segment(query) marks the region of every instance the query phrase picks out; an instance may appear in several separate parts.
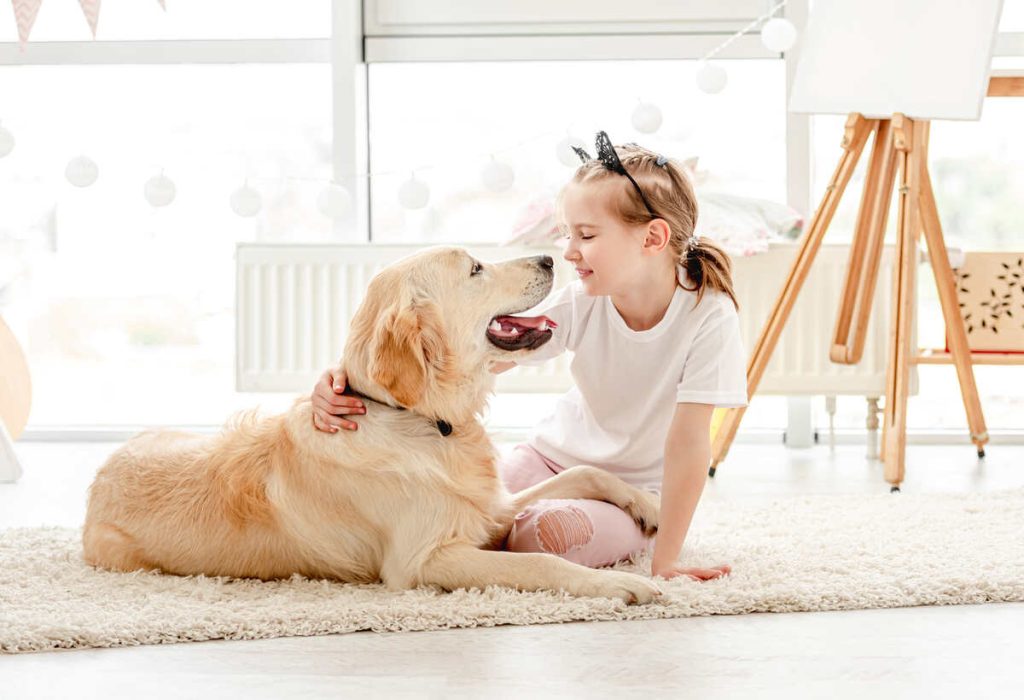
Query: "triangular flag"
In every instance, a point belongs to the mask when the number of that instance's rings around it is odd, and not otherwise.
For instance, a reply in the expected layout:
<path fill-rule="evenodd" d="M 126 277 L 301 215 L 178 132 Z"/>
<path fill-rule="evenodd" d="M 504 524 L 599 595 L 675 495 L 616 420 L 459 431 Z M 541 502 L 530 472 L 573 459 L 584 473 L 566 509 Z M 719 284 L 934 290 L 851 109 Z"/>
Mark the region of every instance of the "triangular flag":
<path fill-rule="evenodd" d="M 100 10 L 101 0 L 78 0 L 90 27 L 94 39 L 95 39 L 99 14 Z"/>
<path fill-rule="evenodd" d="M 164 11 L 166 11 L 166 7 L 165 0 L 158 0 L 159 3 Z"/>
<path fill-rule="evenodd" d="M 21 48 L 23 51 L 26 44 L 31 30 L 43 0 L 12 0 L 18 31 Z"/>

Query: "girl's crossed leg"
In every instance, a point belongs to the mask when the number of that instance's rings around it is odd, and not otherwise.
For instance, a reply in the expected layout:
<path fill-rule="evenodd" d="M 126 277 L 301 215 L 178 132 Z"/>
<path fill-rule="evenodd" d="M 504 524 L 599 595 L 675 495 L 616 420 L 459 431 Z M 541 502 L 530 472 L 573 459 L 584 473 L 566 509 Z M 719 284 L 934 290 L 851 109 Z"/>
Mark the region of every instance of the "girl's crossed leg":
<path fill-rule="evenodd" d="M 649 547 L 654 539 L 647 537 L 629 514 L 614 504 L 592 499 L 550 499 L 536 502 L 517 515 L 512 529 L 506 541 L 505 550 L 517 552 L 542 552 L 554 554 L 569 561 L 590 567 L 599 567 L 613 564 Z M 501 464 L 499 470 L 507 489 L 514 493 L 534 485 L 562 471 L 562 467 L 550 461 L 528 444 L 520 444 Z"/>

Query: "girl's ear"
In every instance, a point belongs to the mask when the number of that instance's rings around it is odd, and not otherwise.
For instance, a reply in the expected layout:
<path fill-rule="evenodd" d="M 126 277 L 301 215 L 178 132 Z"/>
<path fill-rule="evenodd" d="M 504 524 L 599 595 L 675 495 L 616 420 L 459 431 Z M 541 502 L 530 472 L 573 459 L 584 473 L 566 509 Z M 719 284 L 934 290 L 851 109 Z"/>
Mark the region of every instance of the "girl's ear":
<path fill-rule="evenodd" d="M 643 244 L 644 252 L 653 254 L 661 252 L 668 244 L 671 234 L 671 230 L 667 222 L 662 219 L 653 219 L 648 225 Z"/>

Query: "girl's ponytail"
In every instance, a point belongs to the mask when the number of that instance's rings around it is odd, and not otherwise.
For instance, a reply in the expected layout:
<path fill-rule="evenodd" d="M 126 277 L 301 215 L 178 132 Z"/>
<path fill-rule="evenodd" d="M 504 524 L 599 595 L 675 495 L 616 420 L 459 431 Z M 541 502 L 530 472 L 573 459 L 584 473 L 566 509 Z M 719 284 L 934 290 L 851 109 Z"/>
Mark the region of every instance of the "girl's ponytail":
<path fill-rule="evenodd" d="M 697 291 L 698 304 L 706 288 L 718 290 L 728 295 L 738 310 L 738 303 L 733 289 L 731 272 L 732 268 L 731 261 L 727 253 L 709 240 L 692 236 L 689 240 L 681 261 L 694 285 L 693 289 L 684 287 L 689 291 Z"/>

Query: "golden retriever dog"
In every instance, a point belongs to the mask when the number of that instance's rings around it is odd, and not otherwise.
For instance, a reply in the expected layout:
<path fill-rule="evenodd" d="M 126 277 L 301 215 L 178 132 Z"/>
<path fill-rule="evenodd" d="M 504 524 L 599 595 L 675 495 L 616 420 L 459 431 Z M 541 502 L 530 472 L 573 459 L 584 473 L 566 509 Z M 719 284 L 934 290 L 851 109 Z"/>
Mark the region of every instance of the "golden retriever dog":
<path fill-rule="evenodd" d="M 544 553 L 514 553 L 499 550 L 517 514 L 533 501 L 546 498 L 595 498 L 621 506 L 650 533 L 658 526 L 658 499 L 595 467 L 576 466 L 520 493 L 508 494 L 496 471 L 497 453 L 479 419 L 494 381 L 491 365 L 526 356 L 552 337 L 547 318 L 512 316 L 538 304 L 552 289 L 553 260 L 545 255 L 488 265 L 457 247 L 430 248 L 385 268 L 370 282 L 365 299 L 353 319 L 342 357 L 352 391 L 362 396 L 368 407 L 357 431 L 321 432 L 313 426 L 310 398 L 300 398 L 287 413 L 270 417 L 244 416 L 215 437 L 157 430 L 135 436 L 108 458 L 91 487 L 83 537 L 85 560 L 93 566 L 120 571 L 147 569 L 182 575 L 198 574 L 273 579 L 299 575 L 350 582 L 383 582 L 392 591 L 430 584 L 449 590 L 496 584 L 529 591 L 547 589 L 647 603 L 661 592 L 651 579 L 620 571 L 590 569 Z"/>

